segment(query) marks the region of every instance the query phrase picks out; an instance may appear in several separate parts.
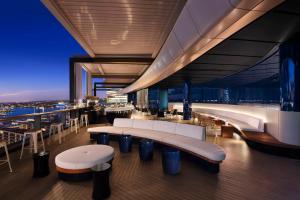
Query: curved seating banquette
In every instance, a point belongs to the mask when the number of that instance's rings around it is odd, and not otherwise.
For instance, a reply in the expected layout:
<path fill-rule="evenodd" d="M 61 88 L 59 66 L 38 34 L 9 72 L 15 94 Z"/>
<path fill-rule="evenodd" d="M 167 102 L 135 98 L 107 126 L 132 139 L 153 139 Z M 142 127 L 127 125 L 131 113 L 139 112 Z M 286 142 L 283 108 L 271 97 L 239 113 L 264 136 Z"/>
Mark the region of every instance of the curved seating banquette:
<path fill-rule="evenodd" d="M 225 158 L 225 153 L 223 149 L 217 145 L 205 142 L 205 128 L 200 126 L 191 125 L 185 124 L 154 120 L 126 119 L 116 118 L 114 121 L 113 126 L 108 126 L 89 128 L 88 131 L 90 133 L 99 133 L 103 132 L 117 135 L 128 134 L 140 138 L 146 138 L 154 140 L 160 143 L 175 147 L 179 149 L 189 153 L 199 158 L 203 161 L 205 165 L 211 168 L 216 168 L 213 170 L 209 169 L 210 171 L 219 172 L 219 165 Z"/>
<path fill-rule="evenodd" d="M 217 109 L 203 108 L 196 108 L 192 110 L 194 111 L 193 112 L 201 114 L 205 114 L 209 115 L 213 117 L 216 117 L 231 124 L 241 131 L 249 131 L 260 132 L 264 132 L 264 123 L 262 119 L 249 115 L 243 113 L 239 113 L 230 111 Z"/>

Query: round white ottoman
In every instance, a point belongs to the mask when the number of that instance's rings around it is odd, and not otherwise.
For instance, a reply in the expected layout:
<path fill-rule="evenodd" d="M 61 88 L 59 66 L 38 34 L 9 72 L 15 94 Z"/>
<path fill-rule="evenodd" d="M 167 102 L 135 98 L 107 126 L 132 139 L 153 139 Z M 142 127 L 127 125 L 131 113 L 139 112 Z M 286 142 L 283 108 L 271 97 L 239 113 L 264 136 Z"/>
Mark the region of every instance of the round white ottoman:
<path fill-rule="evenodd" d="M 64 180 L 83 180 L 91 178 L 91 172 L 90 168 L 94 167 L 95 165 L 104 163 L 111 162 L 114 156 L 114 150 L 112 147 L 105 145 L 84 145 L 86 146 L 81 146 L 69 149 L 57 155 L 55 158 L 56 169 L 58 173 L 60 178 Z"/>

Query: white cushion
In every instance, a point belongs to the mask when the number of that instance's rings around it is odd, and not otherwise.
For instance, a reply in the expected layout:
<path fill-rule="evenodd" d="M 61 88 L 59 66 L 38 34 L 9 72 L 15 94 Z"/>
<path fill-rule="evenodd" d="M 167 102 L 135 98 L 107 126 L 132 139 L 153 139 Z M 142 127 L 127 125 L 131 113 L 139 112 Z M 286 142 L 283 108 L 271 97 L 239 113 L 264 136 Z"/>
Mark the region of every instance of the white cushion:
<path fill-rule="evenodd" d="M 129 128 L 118 127 L 108 126 L 101 126 L 103 127 L 98 127 L 88 128 L 88 130 L 87 131 L 91 133 L 102 133 L 100 132 L 106 133 L 119 134 L 123 134 L 124 131 L 128 129 L 131 129 Z"/>
<path fill-rule="evenodd" d="M 143 129 L 152 130 L 153 128 L 154 121 L 152 120 L 145 120 L 135 119 L 133 123 L 133 128 L 138 128 Z"/>
<path fill-rule="evenodd" d="M 175 132 L 176 134 L 185 136 L 190 137 L 197 139 L 199 139 L 203 141 L 205 140 L 205 128 L 201 126 L 197 126 L 193 125 L 183 124 L 177 123 Z"/>
<path fill-rule="evenodd" d="M 114 121 L 113 126 L 118 127 L 125 127 L 132 128 L 133 124 L 134 119 L 133 121 L 133 119 L 121 118 L 115 118 Z"/>
<path fill-rule="evenodd" d="M 173 135 L 174 134 L 163 132 L 151 130 L 141 129 L 132 128 L 134 129 L 129 129 L 124 132 L 126 134 L 142 138 L 146 138 L 151 139 L 158 141 L 162 141 L 162 138 L 169 137 Z"/>
<path fill-rule="evenodd" d="M 176 125 L 176 123 L 169 122 L 163 121 L 156 120 L 158 121 L 154 121 L 153 130 L 162 131 L 162 132 L 175 133 Z"/>
<path fill-rule="evenodd" d="M 188 137 L 179 135 L 172 135 L 174 136 L 164 138 L 161 140 L 165 143 L 168 143 L 185 149 L 200 155 L 214 161 L 221 161 L 225 159 L 225 154 L 224 150 L 220 147 L 214 144 L 209 143 L 201 141 L 201 140 Z"/>
<path fill-rule="evenodd" d="M 73 170 L 78 169 L 86 169 L 91 168 L 96 165 L 99 164 L 105 163 L 113 159 L 114 155 L 114 150 L 112 147 L 105 145 L 84 145 L 86 146 L 81 146 L 69 149 L 59 154 L 55 157 L 55 162 L 56 166 L 65 169 L 69 169 Z"/>

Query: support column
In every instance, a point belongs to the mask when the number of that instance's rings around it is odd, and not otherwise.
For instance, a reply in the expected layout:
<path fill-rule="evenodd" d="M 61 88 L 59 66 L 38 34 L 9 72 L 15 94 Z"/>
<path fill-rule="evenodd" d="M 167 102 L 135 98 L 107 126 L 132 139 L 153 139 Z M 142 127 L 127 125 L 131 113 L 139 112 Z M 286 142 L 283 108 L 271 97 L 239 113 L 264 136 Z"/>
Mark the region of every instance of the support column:
<path fill-rule="evenodd" d="M 159 109 L 162 110 L 167 110 L 168 108 L 168 90 L 166 89 L 159 89 Z"/>
<path fill-rule="evenodd" d="M 70 80 L 69 85 L 69 99 L 70 103 L 74 103 L 74 102 L 76 95 L 76 89 L 75 91 L 76 85 L 75 70 L 75 66 L 74 62 L 71 57 L 69 61 L 69 82 Z"/>
<path fill-rule="evenodd" d="M 280 47 L 280 92 L 281 90 L 280 98 L 281 110 L 279 116 L 279 134 L 278 139 L 282 142 L 295 145 L 300 145 L 300 122 L 299 124 L 300 118 L 300 41 L 288 41 L 290 42 L 283 43 Z"/>
<path fill-rule="evenodd" d="M 191 88 L 191 84 L 190 81 L 185 81 L 184 85 L 183 94 L 183 120 L 187 120 L 191 119 L 191 90 L 190 92 Z"/>
<path fill-rule="evenodd" d="M 280 101 L 281 103 L 281 111 L 287 111 L 300 112 L 300 42 L 291 44 L 291 43 L 282 44 L 280 47 L 280 77 L 281 97 Z"/>
<path fill-rule="evenodd" d="M 75 87 L 76 93 L 76 101 L 78 102 L 83 99 L 82 88 L 82 68 L 80 64 L 79 63 L 75 63 L 75 71 L 76 85 L 76 89 Z"/>
<path fill-rule="evenodd" d="M 142 108 L 148 108 L 148 89 L 143 89 L 138 91 L 137 92 L 137 105 L 141 107 Z"/>
<path fill-rule="evenodd" d="M 130 102 L 134 105 L 136 105 L 136 92 L 130 92 L 132 93 L 128 93 L 128 103 L 130 103 Z"/>
<path fill-rule="evenodd" d="M 94 89 L 93 87 L 94 96 L 97 96 L 97 87 L 96 89 L 97 84 L 95 82 L 94 85 Z"/>
<path fill-rule="evenodd" d="M 92 96 L 93 92 L 92 85 L 92 77 L 91 72 L 87 71 L 87 94 L 88 96 Z"/>

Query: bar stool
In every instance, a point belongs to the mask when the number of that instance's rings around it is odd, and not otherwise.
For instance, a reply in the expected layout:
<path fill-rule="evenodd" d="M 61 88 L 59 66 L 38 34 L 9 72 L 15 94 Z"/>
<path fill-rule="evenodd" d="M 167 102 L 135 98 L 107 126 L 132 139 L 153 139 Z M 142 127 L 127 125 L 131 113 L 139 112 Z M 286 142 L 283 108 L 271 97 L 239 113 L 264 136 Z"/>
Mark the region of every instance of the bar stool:
<path fill-rule="evenodd" d="M 149 139 L 142 139 L 141 141 L 140 139 L 139 146 L 139 155 L 141 160 L 144 161 L 152 160 L 153 158 L 153 151 L 154 147 L 153 143 L 154 144 L 153 140 Z"/>
<path fill-rule="evenodd" d="M 76 133 L 77 134 L 78 133 L 79 125 L 79 123 L 78 118 L 71 118 L 70 121 L 70 129 L 72 133 L 73 129 L 74 126 Z"/>
<path fill-rule="evenodd" d="M 95 135 L 97 142 L 97 144 L 100 144 L 109 145 L 109 134 L 107 133 L 101 132 L 103 133 L 97 133 L 96 137 Z"/>
<path fill-rule="evenodd" d="M 130 135 L 121 135 L 119 139 L 119 148 L 121 153 L 126 153 L 131 152 L 132 146 L 132 136 Z"/>
<path fill-rule="evenodd" d="M 0 148 L 4 148 L 6 155 L 6 159 L 4 160 L 0 160 L 0 165 L 7 163 L 8 163 L 8 165 L 11 173 L 12 171 L 10 160 L 8 151 L 6 142 L 4 141 L 0 141 Z"/>
<path fill-rule="evenodd" d="M 80 123 L 82 127 L 84 124 L 84 122 L 86 127 L 87 127 L 89 123 L 88 118 L 88 114 L 82 114 L 80 117 Z"/>
<path fill-rule="evenodd" d="M 64 140 L 65 140 L 65 136 L 63 135 L 63 123 L 54 123 L 50 125 L 49 132 L 49 141 L 50 143 L 51 136 L 54 135 L 55 135 L 56 131 L 57 131 L 59 139 L 59 144 L 61 144 L 61 140 L 63 136 L 64 136 Z"/>
<path fill-rule="evenodd" d="M 30 138 L 30 147 L 27 148 L 31 150 L 33 149 L 35 154 L 36 153 L 38 152 L 38 136 L 39 134 L 41 139 L 43 150 L 44 152 L 45 150 L 45 148 L 43 138 L 42 130 L 29 130 L 29 131 L 24 133 L 22 144 L 21 154 L 20 155 L 20 159 L 22 159 L 23 152 L 26 138 L 28 135 Z M 32 146 L 33 144 L 33 148 Z"/>
<path fill-rule="evenodd" d="M 164 148 L 162 152 L 162 164 L 164 173 L 172 175 L 175 175 L 179 173 L 181 168 L 180 155 L 180 151 L 176 149 L 167 147 L 168 148 Z"/>

